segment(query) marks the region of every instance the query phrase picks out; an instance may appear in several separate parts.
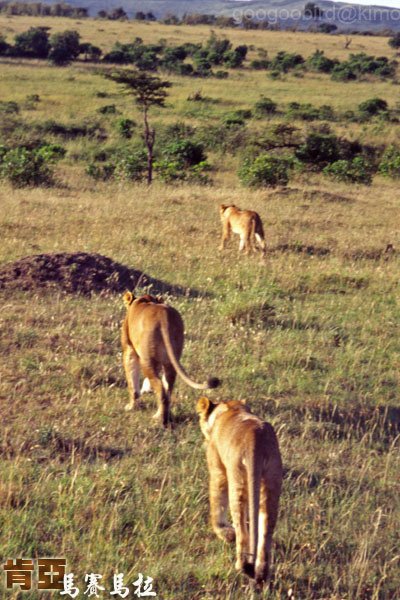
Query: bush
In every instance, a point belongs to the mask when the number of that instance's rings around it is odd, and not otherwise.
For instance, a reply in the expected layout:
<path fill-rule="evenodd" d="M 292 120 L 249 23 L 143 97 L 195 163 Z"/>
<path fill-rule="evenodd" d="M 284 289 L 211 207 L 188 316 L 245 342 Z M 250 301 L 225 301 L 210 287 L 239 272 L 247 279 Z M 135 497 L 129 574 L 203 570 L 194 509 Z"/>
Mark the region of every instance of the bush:
<path fill-rule="evenodd" d="M 77 58 L 80 53 L 80 34 L 76 31 L 72 30 L 68 30 L 63 32 L 53 34 L 50 39 L 51 48 L 48 57 L 53 64 L 59 66 L 65 66 Z"/>
<path fill-rule="evenodd" d="M 397 146 L 391 145 L 385 151 L 383 155 L 378 169 L 379 173 L 385 176 L 393 178 L 400 178 L 400 150 Z"/>
<path fill-rule="evenodd" d="M 14 101 L 0 101 L 0 113 L 7 114 L 15 114 L 19 113 L 19 105 Z"/>
<path fill-rule="evenodd" d="M 116 163 L 115 166 L 114 174 L 117 179 L 135 181 L 139 181 L 143 179 L 147 171 L 147 153 L 141 149 L 131 152 L 123 153 Z"/>
<path fill-rule="evenodd" d="M 359 113 L 363 116 L 370 117 L 378 114 L 383 112 L 387 112 L 388 108 L 388 104 L 385 100 L 378 98 L 373 98 L 365 101 L 359 104 L 358 109 Z"/>
<path fill-rule="evenodd" d="M 324 51 L 316 50 L 313 55 L 308 58 L 306 62 L 308 68 L 313 71 L 325 73 L 330 73 L 333 69 L 338 63 L 339 61 L 327 58 L 324 54 Z"/>
<path fill-rule="evenodd" d="M 388 45 L 392 48 L 396 49 L 400 48 L 400 32 L 397 32 L 393 37 L 389 38 L 388 43 Z"/>
<path fill-rule="evenodd" d="M 332 79 L 340 81 L 347 81 L 356 79 L 366 75 L 374 75 L 382 78 L 393 77 L 395 74 L 397 65 L 396 61 L 391 61 L 386 57 L 375 57 L 363 53 L 351 54 L 348 60 L 341 63 L 335 66 L 332 72 Z"/>
<path fill-rule="evenodd" d="M 291 165 L 289 159 L 279 158 L 267 154 L 263 154 L 253 159 L 245 159 L 238 173 L 240 179 L 243 184 L 250 187 L 267 187 L 279 185 L 286 185 L 289 179 L 289 168 Z"/>
<path fill-rule="evenodd" d="M 65 156 L 66 152 L 65 148 L 60 145 L 56 144 L 46 144 L 39 147 L 36 152 L 37 156 L 42 157 L 46 162 L 53 163 L 61 159 Z"/>
<path fill-rule="evenodd" d="M 156 161 L 154 165 L 160 178 L 166 183 L 170 183 L 179 181 L 184 182 L 188 182 L 202 184 L 210 184 L 211 181 L 207 174 L 211 167 L 207 161 L 202 161 L 199 163 L 190 167 L 183 169 L 179 160 L 160 159 L 160 161 Z"/>
<path fill-rule="evenodd" d="M 120 180 L 139 181 L 144 178 L 147 170 L 147 155 L 144 149 L 140 148 L 131 150 L 123 149 L 114 150 L 108 153 L 100 153 L 95 156 L 98 161 L 108 159 L 106 163 L 99 165 L 94 162 L 89 163 L 86 168 L 86 173 L 95 179 L 104 181 L 112 179 Z"/>
<path fill-rule="evenodd" d="M 186 139 L 182 139 L 173 142 L 167 145 L 162 152 L 163 157 L 169 161 L 177 162 L 184 168 L 196 165 L 206 160 L 206 158 L 203 145 L 198 142 L 193 142 Z"/>
<path fill-rule="evenodd" d="M 50 50 L 49 35 L 45 27 L 32 27 L 27 31 L 15 36 L 15 44 L 12 49 L 12 53 L 14 56 L 21 57 L 36 58 L 43 59 L 47 58 Z"/>
<path fill-rule="evenodd" d="M 135 121 L 131 119 L 123 117 L 122 117 L 117 121 L 116 126 L 117 130 L 122 137 L 126 139 L 130 139 L 132 136 L 133 130 L 136 125 Z"/>
<path fill-rule="evenodd" d="M 307 137 L 305 143 L 297 148 L 295 154 L 298 159 L 307 163 L 318 165 L 322 165 L 330 163 L 339 159 L 340 157 L 340 153 L 339 140 L 335 135 L 315 132 L 311 132 Z"/>
<path fill-rule="evenodd" d="M 370 185 L 372 181 L 372 167 L 361 155 L 351 160 L 339 160 L 328 165 L 323 169 L 323 173 L 338 181 L 353 183 L 361 183 L 366 185 Z"/>
<path fill-rule="evenodd" d="M 91 177 L 97 180 L 107 181 L 113 177 L 115 169 L 115 165 L 111 163 L 101 164 L 103 165 L 98 165 L 94 163 L 90 163 L 86 168 L 86 173 Z"/>
<path fill-rule="evenodd" d="M 10 53 L 11 48 L 10 44 L 7 43 L 5 38 L 4 35 L 0 34 L 0 55 L 6 55 Z"/>
<path fill-rule="evenodd" d="M 250 67 L 251 69 L 260 70 L 266 70 L 270 67 L 270 62 L 266 59 L 255 59 L 250 62 Z"/>
<path fill-rule="evenodd" d="M 300 54 L 288 53 L 284 51 L 279 51 L 270 64 L 270 68 L 277 71 L 287 73 L 290 69 L 294 69 L 295 67 L 304 63 L 304 58 Z"/>
<path fill-rule="evenodd" d="M 175 141 L 171 142 L 164 147 L 162 151 L 162 158 L 154 164 L 162 180 L 166 182 L 179 181 L 190 181 L 200 183 L 209 183 L 209 179 L 205 172 L 209 170 L 210 166 L 207 162 L 203 144 L 186 139 L 178 139 Z"/>
<path fill-rule="evenodd" d="M 115 104 L 110 104 L 112 105 L 105 105 L 99 108 L 98 108 L 97 112 L 98 112 L 101 114 L 107 115 L 111 114 L 115 114 L 118 112 L 116 107 Z"/>
<path fill-rule="evenodd" d="M 24 147 L 20 147 L 8 151 L 3 155 L 0 166 L 0 176 L 9 180 L 12 185 L 16 187 L 50 185 L 54 182 L 52 172 L 45 158 L 37 151 L 28 149 Z"/>
<path fill-rule="evenodd" d="M 261 96 L 260 100 L 257 101 L 255 105 L 255 114 L 260 117 L 263 116 L 273 114 L 275 113 L 277 108 L 277 104 L 267 97 Z"/>

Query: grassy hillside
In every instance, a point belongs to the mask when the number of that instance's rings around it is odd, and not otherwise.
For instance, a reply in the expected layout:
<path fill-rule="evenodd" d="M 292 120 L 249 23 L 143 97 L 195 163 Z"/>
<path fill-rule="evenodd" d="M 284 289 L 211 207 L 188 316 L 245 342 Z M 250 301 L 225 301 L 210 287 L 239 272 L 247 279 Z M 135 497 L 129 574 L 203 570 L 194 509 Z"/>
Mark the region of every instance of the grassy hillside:
<path fill-rule="evenodd" d="M 245 398 L 255 413 L 275 424 L 286 469 L 280 516 L 275 538 L 273 582 L 258 598 L 311 600 L 396 600 L 400 586 L 398 539 L 399 506 L 398 443 L 400 429 L 398 304 L 399 252 L 384 253 L 388 243 L 400 247 L 398 182 L 377 176 L 370 187 L 337 183 L 316 172 L 296 173 L 287 188 L 252 190 L 241 187 L 236 172 L 242 156 L 209 150 L 214 186 L 143 184 L 92 181 L 85 173 L 85 165 L 94 152 L 120 144 L 113 119 L 95 112 L 104 104 L 115 104 L 122 115 L 141 121 L 130 99 L 82 63 L 60 70 L 38 62 L 0 63 L 4 100 L 17 101 L 25 131 L 17 130 L 24 140 L 34 125 L 52 119 L 68 124 L 97 118 L 109 137 L 105 140 L 48 138 L 65 146 L 67 155 L 57 168 L 57 187 L 16 189 L 3 181 L 0 190 L 0 266 L 40 252 L 82 252 L 102 254 L 156 279 L 150 291 L 171 287 L 165 298 L 182 313 L 187 331 L 182 363 L 199 380 L 212 373 L 224 380 L 221 389 L 209 393 L 212 399 Z M 126 414 L 123 409 L 128 397 L 121 362 L 119 330 L 124 311 L 120 295 L 68 295 L 56 286 L 50 290 L 3 289 L 0 332 L 1 376 L 0 558 L 64 556 L 84 599 L 85 573 L 102 573 L 103 597 L 109 596 L 113 573 L 123 573 L 132 593 L 139 573 L 152 577 L 157 597 L 164 600 L 254 598 L 252 588 L 234 572 L 234 550 L 213 537 L 208 519 L 207 469 L 203 442 L 193 408 L 198 395 L 179 381 L 175 389 L 174 429 L 163 432 L 153 420 L 155 396 L 143 397 L 143 410 Z M 245 69 L 231 72 L 228 80 L 173 78 L 166 108 L 152 111 L 151 118 L 159 130 L 179 120 L 199 128 L 219 124 L 225 113 L 253 106 L 262 92 L 283 106 L 294 100 L 330 104 L 339 110 L 355 109 L 362 100 L 378 95 L 395 108 L 398 87 L 389 82 L 369 81 L 342 84 L 308 72 L 300 79 L 289 74 L 277 81 Z M 237 239 L 220 254 L 218 204 L 230 202 L 259 211 L 265 225 L 268 250 L 265 264 L 257 256 L 237 257 Z M 87 21 L 77 25 L 84 39 L 110 49 L 116 37 L 125 42 L 139 34 L 147 43 L 164 37 L 175 42 L 205 39 L 210 30 Z M 252 43 L 272 53 L 286 48 L 306 55 L 318 47 L 343 59 L 349 53 L 338 39 L 310 34 L 225 32 L 234 43 Z M 340 121 L 332 126 L 336 133 L 379 146 L 398 139 L 399 124 L 383 121 L 350 124 Z M 369 54 L 391 54 L 384 38 L 356 38 Z M 52 597 L 48 594 L 7 592 L 0 572 L 0 597 L 29 600 Z M 198 89 L 215 102 L 195 107 L 186 97 Z M 11 34 L 37 20 L 3 19 Z M 71 21 L 43 20 L 56 31 L 71 28 Z M 40 94 L 35 110 L 25 108 L 25 97 Z M 252 119 L 247 127 L 256 132 L 271 123 Z M 278 113 L 271 122 L 286 121 Z M 296 123 L 307 131 L 313 124 Z"/>

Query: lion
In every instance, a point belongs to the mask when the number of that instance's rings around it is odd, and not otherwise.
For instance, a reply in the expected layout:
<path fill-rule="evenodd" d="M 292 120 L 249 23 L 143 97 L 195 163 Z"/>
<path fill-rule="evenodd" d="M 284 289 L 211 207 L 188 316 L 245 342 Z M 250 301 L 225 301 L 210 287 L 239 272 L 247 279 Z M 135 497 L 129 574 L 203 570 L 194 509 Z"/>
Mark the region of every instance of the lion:
<path fill-rule="evenodd" d="M 125 292 L 123 299 L 127 309 L 126 316 L 122 324 L 121 339 L 123 354 L 123 362 L 128 388 L 130 400 L 124 410 L 130 410 L 139 405 L 140 392 L 140 370 L 149 381 L 151 388 L 158 396 L 158 409 L 154 417 L 160 418 L 164 428 L 168 424 L 170 416 L 170 400 L 177 373 L 191 387 L 202 390 L 216 388 L 221 382 L 216 378 L 211 378 L 205 383 L 199 384 L 192 380 L 187 374 L 179 362 L 184 343 L 184 327 L 182 319 L 178 311 L 164 303 L 161 299 L 147 294 L 137 298 L 130 292 Z"/>
<path fill-rule="evenodd" d="M 273 531 L 277 521 L 279 501 L 281 491 L 283 471 L 278 442 L 273 427 L 252 414 L 243 401 L 233 401 L 214 403 L 202 396 L 197 403 L 196 409 L 200 419 L 200 426 L 207 442 L 207 457 L 209 472 L 210 511 L 212 528 L 218 537 L 224 541 L 233 542 L 236 538 L 236 569 L 243 572 L 260 584 L 268 579 Z M 228 498 L 233 527 L 227 521 Z"/>
<path fill-rule="evenodd" d="M 266 248 L 263 225 L 260 217 L 257 212 L 250 210 L 243 210 L 233 205 L 229 205 L 221 204 L 219 209 L 222 226 L 222 236 L 220 250 L 224 250 L 226 241 L 230 238 L 231 231 L 240 236 L 239 252 L 243 251 L 247 254 L 253 249 L 257 250 L 257 245 L 265 257 Z"/>

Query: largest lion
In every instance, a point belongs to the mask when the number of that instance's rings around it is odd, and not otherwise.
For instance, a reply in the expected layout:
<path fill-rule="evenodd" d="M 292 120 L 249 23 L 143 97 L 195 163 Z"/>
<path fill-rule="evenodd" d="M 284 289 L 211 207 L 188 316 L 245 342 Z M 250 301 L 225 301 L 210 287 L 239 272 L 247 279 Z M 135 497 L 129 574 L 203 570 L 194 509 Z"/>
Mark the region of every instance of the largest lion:
<path fill-rule="evenodd" d="M 170 417 L 170 400 L 177 373 L 190 387 L 203 390 L 217 387 L 220 383 L 217 378 L 211 378 L 206 382 L 201 384 L 194 381 L 189 377 L 179 362 L 182 353 L 184 342 L 184 325 L 179 312 L 159 299 L 147 294 L 137 298 L 130 292 L 126 292 L 124 296 L 124 303 L 127 309 L 126 315 L 122 325 L 121 338 L 123 354 L 123 360 L 130 400 L 125 409 L 130 410 L 138 406 L 140 395 L 140 371 L 149 382 L 158 399 L 158 410 L 154 417 L 160 419 L 163 426 L 167 427 Z"/>

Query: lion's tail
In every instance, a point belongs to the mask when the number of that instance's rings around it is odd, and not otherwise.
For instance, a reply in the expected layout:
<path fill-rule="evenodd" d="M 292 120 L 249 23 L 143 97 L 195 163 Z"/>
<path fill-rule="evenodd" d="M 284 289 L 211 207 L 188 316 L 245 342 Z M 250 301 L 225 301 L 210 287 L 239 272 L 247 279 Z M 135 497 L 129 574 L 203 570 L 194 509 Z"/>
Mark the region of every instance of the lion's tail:
<path fill-rule="evenodd" d="M 164 313 L 161 320 L 161 333 L 167 352 L 170 361 L 178 374 L 186 384 L 195 389 L 202 390 L 217 388 L 221 383 L 219 379 L 215 377 L 211 377 L 205 383 L 198 383 L 191 379 L 177 359 L 170 340 L 166 315 Z"/>
<path fill-rule="evenodd" d="M 247 464 L 248 508 L 249 506 L 249 552 L 244 565 L 244 572 L 251 578 L 255 578 L 255 565 L 256 561 L 259 532 L 259 511 L 260 493 L 262 469 L 263 468 L 262 461 L 256 461 L 257 449 L 257 436 L 252 447 L 248 448 L 246 460 Z"/>

